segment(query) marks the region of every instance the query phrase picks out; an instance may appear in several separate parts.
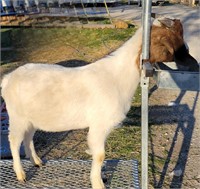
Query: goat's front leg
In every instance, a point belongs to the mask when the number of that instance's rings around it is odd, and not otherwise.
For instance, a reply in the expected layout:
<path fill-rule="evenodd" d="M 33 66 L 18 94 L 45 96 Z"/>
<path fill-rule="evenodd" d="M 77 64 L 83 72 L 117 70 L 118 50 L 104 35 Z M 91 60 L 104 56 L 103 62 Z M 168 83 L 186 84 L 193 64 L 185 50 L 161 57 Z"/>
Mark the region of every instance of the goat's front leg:
<path fill-rule="evenodd" d="M 88 141 L 89 149 L 93 159 L 92 163 L 90 179 L 91 179 L 92 188 L 95 189 L 105 189 L 105 187 L 101 177 L 101 170 L 103 162 L 105 158 L 105 142 L 107 135 L 105 131 L 100 129 L 101 128 L 97 129 L 93 128 L 93 129 L 90 128 L 88 135 Z"/>
<path fill-rule="evenodd" d="M 101 177 L 101 170 L 103 162 L 105 158 L 105 153 L 103 152 L 99 152 L 101 153 L 93 154 L 93 158 L 91 170 L 91 177 L 90 175 L 91 179 L 92 187 L 94 189 L 104 189 L 105 187 Z"/>

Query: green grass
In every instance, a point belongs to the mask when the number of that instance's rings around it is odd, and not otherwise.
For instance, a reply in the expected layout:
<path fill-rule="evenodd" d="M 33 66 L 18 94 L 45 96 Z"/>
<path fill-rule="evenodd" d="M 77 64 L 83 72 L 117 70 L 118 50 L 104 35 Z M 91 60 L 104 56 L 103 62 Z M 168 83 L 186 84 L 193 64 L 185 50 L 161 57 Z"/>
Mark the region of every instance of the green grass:
<path fill-rule="evenodd" d="M 71 28 L 47 29 L 30 28 L 28 29 L 13 29 L 12 32 L 12 38 L 13 44 L 17 47 L 27 46 L 31 45 L 32 46 L 45 45 L 51 43 L 65 44 L 66 43 L 77 44 L 92 47 L 98 47 L 100 43 L 104 40 L 115 41 L 113 40 L 119 41 L 123 41 L 125 40 L 132 35 L 135 30 L 136 29 L 119 30 L 121 29 L 81 29 Z"/>
<path fill-rule="evenodd" d="M 15 50 L 7 52 L 2 52 L 1 57 L 1 64 L 5 64 L 13 62 L 38 62 L 53 63 L 72 59 L 83 60 L 88 62 L 92 62 L 106 55 L 114 50 L 123 43 L 131 36 L 132 36 L 136 29 L 135 28 L 123 29 L 90 29 L 68 28 L 28 28 L 24 29 L 21 28 L 17 29 L 1 30 L 1 46 L 12 46 Z"/>
<path fill-rule="evenodd" d="M 116 129 L 110 134 L 108 139 L 106 143 L 106 158 L 109 159 L 140 159 L 141 145 L 141 132 L 139 127 L 133 126 L 123 126 L 123 127 Z"/>

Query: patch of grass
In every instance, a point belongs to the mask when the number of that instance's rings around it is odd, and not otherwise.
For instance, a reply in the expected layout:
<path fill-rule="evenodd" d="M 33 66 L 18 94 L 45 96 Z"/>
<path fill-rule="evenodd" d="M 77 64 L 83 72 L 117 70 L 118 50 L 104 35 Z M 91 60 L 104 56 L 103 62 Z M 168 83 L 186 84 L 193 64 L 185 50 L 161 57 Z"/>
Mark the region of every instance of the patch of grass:
<path fill-rule="evenodd" d="M 110 19 L 106 19 L 102 20 L 96 22 L 99 24 L 111 24 L 111 23 Z"/>
<path fill-rule="evenodd" d="M 133 126 L 123 126 L 123 127 L 116 129 L 109 135 L 106 145 L 106 158 L 109 159 L 138 159 L 140 158 L 141 146 L 141 132 L 139 127 Z"/>
<path fill-rule="evenodd" d="M 141 88 L 139 85 L 136 91 L 134 96 L 133 101 L 135 104 L 140 104 L 141 102 Z"/>
<path fill-rule="evenodd" d="M 12 61 L 35 62 L 40 62 L 53 63 L 66 60 L 67 59 L 79 59 L 84 60 L 90 62 L 100 58 L 104 56 L 109 53 L 115 49 L 130 37 L 136 30 L 133 28 L 121 30 L 122 29 L 90 29 L 68 28 L 27 28 L 25 29 L 11 29 L 7 31 L 1 31 L 3 42 L 11 41 L 13 48 L 16 50 L 7 54 L 3 55 L 1 60 L 4 64 L 4 62 Z M 4 34 L 9 31 L 9 36 Z"/>

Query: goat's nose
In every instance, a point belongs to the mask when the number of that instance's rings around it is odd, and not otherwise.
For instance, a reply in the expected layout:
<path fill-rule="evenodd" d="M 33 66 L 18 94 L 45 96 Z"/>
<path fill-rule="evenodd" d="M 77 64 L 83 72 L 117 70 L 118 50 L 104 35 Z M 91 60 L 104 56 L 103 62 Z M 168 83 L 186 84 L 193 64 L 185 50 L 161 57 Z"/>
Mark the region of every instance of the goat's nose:
<path fill-rule="evenodd" d="M 199 72 L 200 70 L 200 66 L 198 62 L 190 55 L 190 58 L 189 63 L 190 61 L 189 66 L 189 71 L 194 71 Z"/>
<path fill-rule="evenodd" d="M 177 50 L 175 51 L 174 55 L 174 59 L 177 64 L 188 67 L 189 69 L 189 71 L 195 71 L 199 72 L 199 65 L 196 59 L 191 56 L 188 51 L 188 50 L 184 44 L 183 46 L 182 46 Z"/>

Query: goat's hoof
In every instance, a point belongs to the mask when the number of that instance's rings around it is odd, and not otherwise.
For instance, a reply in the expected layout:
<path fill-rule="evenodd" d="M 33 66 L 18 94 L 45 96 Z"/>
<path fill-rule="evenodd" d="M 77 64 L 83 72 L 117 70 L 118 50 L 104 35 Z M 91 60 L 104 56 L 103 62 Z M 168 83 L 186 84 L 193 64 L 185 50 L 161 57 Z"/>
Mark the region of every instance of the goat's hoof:
<path fill-rule="evenodd" d="M 24 171 L 22 171 L 17 173 L 16 172 L 17 178 L 17 180 L 20 182 L 25 183 L 26 181 L 26 175 Z"/>
<path fill-rule="evenodd" d="M 35 159 L 34 162 L 35 167 L 41 167 L 45 164 L 44 163 L 39 157 Z"/>
<path fill-rule="evenodd" d="M 105 186 L 100 186 L 98 187 L 93 187 L 93 189 L 106 189 Z"/>
<path fill-rule="evenodd" d="M 38 168 L 41 168 L 43 164 L 35 164 L 34 166 Z"/>
<path fill-rule="evenodd" d="M 95 189 L 106 189 L 105 184 L 104 186 L 103 182 L 99 183 L 98 184 L 96 183 L 92 185 L 92 188 Z"/>
<path fill-rule="evenodd" d="M 33 165 L 36 166 L 34 167 L 40 168 L 45 164 L 42 162 L 38 164 Z"/>

